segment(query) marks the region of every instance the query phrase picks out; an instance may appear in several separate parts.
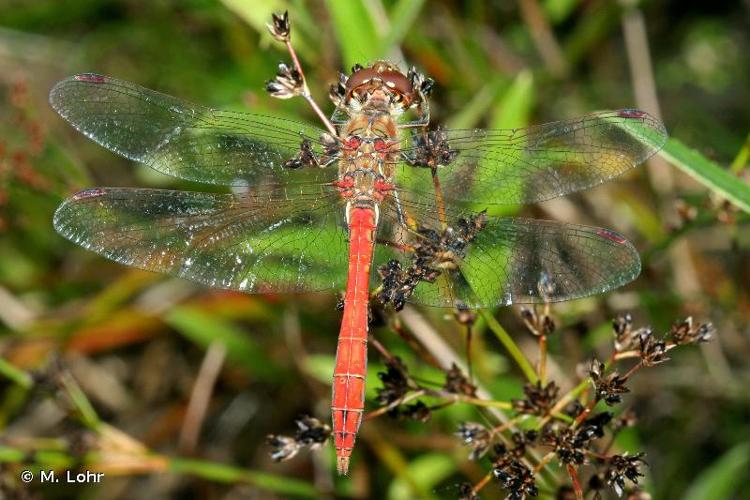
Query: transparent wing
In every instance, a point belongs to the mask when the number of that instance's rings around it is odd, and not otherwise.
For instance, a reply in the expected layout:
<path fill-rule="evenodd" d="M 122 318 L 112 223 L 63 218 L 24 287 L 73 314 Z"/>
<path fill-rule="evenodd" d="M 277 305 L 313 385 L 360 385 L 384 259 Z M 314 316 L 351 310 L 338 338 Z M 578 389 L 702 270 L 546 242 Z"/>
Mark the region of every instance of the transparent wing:
<path fill-rule="evenodd" d="M 402 156 L 412 161 L 431 155 L 430 149 L 444 160 L 438 170 L 444 197 L 449 200 L 465 201 L 483 204 L 516 204 L 538 202 L 595 186 L 617 176 L 641 163 L 658 151 L 666 143 L 667 133 L 662 123 L 644 112 L 626 109 L 596 113 L 577 118 L 521 129 L 495 130 L 439 130 L 413 135 L 403 141 Z M 432 196 L 425 186 L 432 186 L 430 168 L 404 167 L 399 172 L 399 186 L 418 192 L 416 199 Z"/>
<path fill-rule="evenodd" d="M 60 115 L 78 130 L 102 146 L 127 158 L 141 162 L 163 173 L 191 181 L 213 184 L 239 186 L 261 182 L 285 183 L 292 182 L 324 182 L 336 176 L 335 169 L 304 169 L 296 171 L 283 168 L 284 162 L 296 156 L 303 139 L 311 140 L 314 151 L 320 153 L 321 148 L 318 143 L 322 130 L 300 123 L 284 119 L 239 112 L 220 111 L 196 105 L 123 81 L 95 74 L 80 74 L 57 83 L 49 94 L 50 104 Z"/>
<path fill-rule="evenodd" d="M 460 302 L 470 307 L 479 308 L 520 303 L 537 303 L 545 301 L 545 295 L 550 302 L 570 300 L 615 289 L 635 279 L 640 272 L 640 258 L 633 245 L 618 233 L 602 228 L 525 218 L 490 218 L 458 260 L 458 269 L 444 269 L 433 283 L 421 282 L 408 301 L 431 306 L 454 307 Z M 420 236 L 400 223 L 400 218 L 393 203 L 383 206 L 381 238 L 388 240 L 391 245 L 382 245 L 376 252 L 376 268 L 395 257 L 407 268 L 412 260 L 412 253 L 399 251 L 420 241 Z M 412 203 L 402 203 L 402 212 L 420 222 L 423 226 L 440 232 L 441 228 L 432 209 Z M 448 213 L 448 223 L 454 227 L 460 217 L 467 217 L 472 214 Z"/>
<path fill-rule="evenodd" d="M 211 287 L 239 290 L 252 293 L 281 292 L 303 292 L 342 287 L 346 280 L 347 236 L 338 219 L 338 194 L 307 188 L 289 188 L 239 194 L 224 194 L 150 189 L 96 188 L 81 191 L 61 204 L 54 216 L 54 226 L 59 233 L 73 242 L 119 263 L 188 279 Z"/>

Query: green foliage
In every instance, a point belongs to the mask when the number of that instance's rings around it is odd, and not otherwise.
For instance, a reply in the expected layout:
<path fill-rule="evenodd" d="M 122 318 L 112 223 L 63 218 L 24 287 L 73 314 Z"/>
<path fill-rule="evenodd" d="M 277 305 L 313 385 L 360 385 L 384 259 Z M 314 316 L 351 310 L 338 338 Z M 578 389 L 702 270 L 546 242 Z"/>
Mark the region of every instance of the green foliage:
<path fill-rule="evenodd" d="M 717 500 L 729 498 L 739 489 L 738 478 L 742 477 L 750 464 L 750 443 L 738 443 L 725 453 L 699 475 L 691 484 L 683 498 L 687 500 Z"/>
<path fill-rule="evenodd" d="M 725 198 L 746 212 L 750 212 L 750 186 L 723 168 L 708 159 L 697 151 L 686 146 L 676 139 L 671 139 L 660 154 L 671 163 L 718 195 Z"/>

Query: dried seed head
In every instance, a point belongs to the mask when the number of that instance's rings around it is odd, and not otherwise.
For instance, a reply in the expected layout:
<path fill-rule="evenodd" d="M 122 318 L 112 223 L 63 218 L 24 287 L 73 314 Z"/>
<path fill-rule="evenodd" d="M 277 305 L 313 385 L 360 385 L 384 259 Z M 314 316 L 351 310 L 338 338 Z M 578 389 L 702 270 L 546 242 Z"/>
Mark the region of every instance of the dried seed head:
<path fill-rule="evenodd" d="M 378 403 L 384 406 L 388 405 L 402 398 L 409 390 L 408 381 L 406 377 L 407 369 L 399 357 L 394 357 L 386 362 L 387 372 L 378 372 L 378 376 L 383 383 L 383 387 L 376 390 L 377 394 L 376 399 Z"/>
<path fill-rule="evenodd" d="M 331 431 L 330 427 L 319 420 L 313 417 L 307 415 L 303 415 L 295 421 L 298 428 L 295 438 L 302 446 L 308 446 L 312 449 L 317 449 L 325 443 L 330 435 Z"/>
<path fill-rule="evenodd" d="M 529 430 L 524 432 L 516 432 L 512 434 L 511 439 L 516 446 L 508 452 L 519 459 L 525 455 L 527 446 L 533 446 L 539 436 L 539 432 L 533 430 Z"/>
<path fill-rule="evenodd" d="M 280 435 L 267 435 L 266 442 L 273 448 L 271 452 L 271 458 L 277 462 L 289 460 L 295 456 L 301 448 L 301 445 L 292 437 Z"/>
<path fill-rule="evenodd" d="M 292 458 L 303 448 L 308 447 L 311 449 L 316 449 L 320 447 L 326 442 L 330 435 L 331 431 L 329 426 L 324 424 L 318 419 L 305 415 L 301 415 L 295 422 L 297 429 L 294 437 L 279 435 L 268 435 L 266 439 L 267 443 L 272 447 L 271 456 L 273 460 L 278 462 L 288 460 Z"/>
<path fill-rule="evenodd" d="M 600 438 L 604 436 L 604 427 L 612 421 L 613 414 L 609 412 L 601 412 L 590 417 L 583 422 L 576 433 L 576 439 L 578 443 L 586 443 L 594 439 Z"/>
<path fill-rule="evenodd" d="M 477 387 L 470 383 L 459 367 L 454 362 L 446 374 L 446 380 L 443 387 L 446 391 L 456 394 L 462 394 L 474 397 L 476 396 Z"/>
<path fill-rule="evenodd" d="M 502 462 L 493 466 L 493 475 L 500 483 L 502 487 L 508 491 L 508 499 L 520 500 L 528 496 L 535 497 L 539 494 L 536 486 L 533 472 L 518 460 L 513 459 L 511 460 Z"/>
<path fill-rule="evenodd" d="M 302 94 L 304 90 L 304 82 L 301 75 L 296 69 L 288 67 L 285 63 L 280 63 L 278 67 L 278 71 L 274 80 L 267 82 L 266 89 L 271 96 L 282 99 L 288 99 Z"/>
<path fill-rule="evenodd" d="M 455 433 L 462 441 L 466 445 L 472 449 L 468 459 L 475 461 L 481 458 L 489 449 L 491 441 L 491 434 L 488 429 L 479 423 L 470 422 L 460 423 L 459 430 Z"/>
<path fill-rule="evenodd" d="M 604 474 L 604 478 L 609 486 L 613 489 L 618 496 L 622 496 L 625 489 L 625 478 L 637 485 L 638 478 L 644 476 L 640 472 L 639 468 L 640 464 L 645 463 L 642 452 L 632 456 L 625 455 L 613 455 L 607 459 L 607 468 Z"/>
<path fill-rule="evenodd" d="M 416 403 L 409 405 L 401 405 L 398 409 L 398 416 L 400 417 L 425 423 L 430 420 L 432 412 L 422 401 L 417 401 Z"/>
<path fill-rule="evenodd" d="M 449 165 L 458 155 L 458 151 L 451 149 L 447 136 L 441 129 L 437 129 L 426 134 L 414 131 L 411 139 L 414 146 L 411 152 L 405 155 L 406 162 L 413 166 L 428 168 L 436 168 L 439 166 Z"/>
<path fill-rule="evenodd" d="M 709 341 L 716 333 L 714 326 L 710 323 L 703 323 L 696 326 L 693 321 L 693 317 L 689 317 L 684 320 L 673 324 L 668 335 L 672 342 L 678 345 L 683 345 L 695 343 L 700 343 Z"/>
<path fill-rule="evenodd" d="M 586 452 L 591 446 L 593 440 L 600 438 L 604 435 L 604 427 L 612 418 L 612 413 L 604 412 L 585 420 L 579 428 L 574 429 L 562 423 L 549 423 L 541 430 L 540 443 L 552 447 L 559 459 L 563 463 L 580 465 L 586 462 Z"/>
<path fill-rule="evenodd" d="M 474 311 L 470 309 L 461 301 L 457 301 L 456 308 L 454 311 L 454 316 L 457 322 L 462 325 L 471 326 L 475 323 L 477 315 Z"/>
<path fill-rule="evenodd" d="M 647 337 L 652 336 L 653 332 L 650 327 L 642 327 L 634 330 L 632 327 L 632 317 L 629 313 L 620 315 L 613 320 L 613 328 L 615 336 L 614 346 L 616 351 L 620 352 L 639 348 L 642 337 Z"/>
<path fill-rule="evenodd" d="M 267 23 L 266 26 L 271 34 L 277 41 L 286 42 L 290 40 L 290 35 L 291 29 L 288 12 L 286 10 L 282 15 L 272 14 L 272 23 Z"/>
<path fill-rule="evenodd" d="M 566 405 L 563 411 L 564 414 L 569 416 L 572 418 L 576 418 L 583 412 L 585 408 L 581 402 L 577 398 Z"/>
<path fill-rule="evenodd" d="M 524 388 L 525 399 L 512 401 L 513 409 L 520 413 L 542 416 L 546 415 L 554 404 L 560 389 L 553 380 L 543 387 L 540 382 L 533 384 L 527 383 Z"/>
<path fill-rule="evenodd" d="M 594 360 L 590 374 L 595 386 L 595 396 L 597 401 L 604 400 L 609 407 L 622 402 L 621 394 L 628 393 L 629 389 L 625 385 L 627 378 L 621 377 L 617 372 L 613 372 L 606 376 L 604 374 L 604 364 L 596 360 Z"/>
<path fill-rule="evenodd" d="M 521 307 L 520 314 L 523 321 L 528 330 L 536 336 L 549 335 L 555 332 L 556 326 L 552 317 L 545 313 L 541 314 L 537 312 L 536 307 L 533 308 Z"/>
<path fill-rule="evenodd" d="M 640 342 L 640 354 L 642 362 L 645 366 L 654 366 L 669 360 L 667 356 L 667 347 L 665 341 L 656 339 L 651 335 L 646 336 L 642 336 L 639 338 Z"/>
<path fill-rule="evenodd" d="M 585 460 L 585 451 L 589 443 L 588 441 L 577 439 L 576 431 L 556 423 L 554 424 L 547 424 L 542 430 L 541 443 L 548 446 L 551 446 L 561 462 L 568 464 L 582 464 Z"/>

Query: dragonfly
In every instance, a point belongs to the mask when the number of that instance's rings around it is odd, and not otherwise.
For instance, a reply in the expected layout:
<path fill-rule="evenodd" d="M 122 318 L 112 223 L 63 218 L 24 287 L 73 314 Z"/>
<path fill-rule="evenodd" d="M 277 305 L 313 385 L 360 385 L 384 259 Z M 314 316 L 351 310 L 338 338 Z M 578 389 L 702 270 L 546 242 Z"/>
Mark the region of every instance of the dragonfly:
<path fill-rule="evenodd" d="M 526 128 L 453 130 L 430 127 L 428 98 L 434 83 L 414 69 L 403 73 L 395 64 L 379 61 L 367 67 L 357 65 L 332 86 L 330 94 L 336 109 L 323 128 L 282 118 L 246 112 L 218 110 L 190 103 L 125 81 L 93 73 L 78 74 L 56 84 L 50 94 L 50 105 L 77 130 L 112 152 L 177 178 L 213 186 L 211 190 L 195 191 L 100 186 L 79 191 L 63 202 L 54 214 L 54 227 L 64 238 L 118 263 L 187 279 L 211 287 L 260 294 L 344 290 L 343 311 L 333 375 L 331 411 L 338 472 L 346 475 L 365 406 L 369 303 L 374 299 L 399 310 L 406 302 L 428 306 L 486 308 L 510 304 L 563 301 L 612 290 L 635 279 L 641 270 L 637 250 L 622 234 L 603 228 L 518 217 L 489 217 L 482 209 L 493 205 L 535 203 L 596 186 L 642 163 L 664 145 L 667 135 L 663 124 L 643 111 L 628 109 L 602 112 Z M 268 85 L 270 93 L 305 95 L 306 83 L 294 56 L 295 68 L 281 66 L 279 76 Z"/>

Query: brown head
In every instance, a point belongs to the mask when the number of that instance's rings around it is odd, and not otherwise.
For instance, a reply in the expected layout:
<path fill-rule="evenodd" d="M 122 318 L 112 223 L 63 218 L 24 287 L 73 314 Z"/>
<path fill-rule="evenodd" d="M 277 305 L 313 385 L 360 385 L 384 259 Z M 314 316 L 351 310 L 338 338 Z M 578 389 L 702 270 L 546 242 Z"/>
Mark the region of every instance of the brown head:
<path fill-rule="evenodd" d="M 364 104 L 372 98 L 378 100 L 389 99 L 391 103 L 398 103 L 405 109 L 409 108 L 419 97 L 414 88 L 411 79 L 399 70 L 396 66 L 384 61 L 379 61 L 366 68 L 356 66 L 346 82 L 344 98 L 344 103 L 348 104 L 353 98 Z"/>

